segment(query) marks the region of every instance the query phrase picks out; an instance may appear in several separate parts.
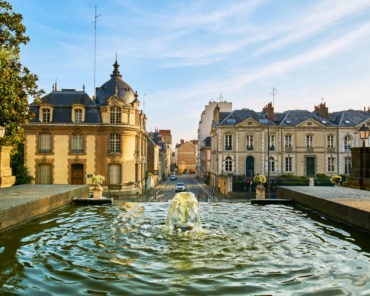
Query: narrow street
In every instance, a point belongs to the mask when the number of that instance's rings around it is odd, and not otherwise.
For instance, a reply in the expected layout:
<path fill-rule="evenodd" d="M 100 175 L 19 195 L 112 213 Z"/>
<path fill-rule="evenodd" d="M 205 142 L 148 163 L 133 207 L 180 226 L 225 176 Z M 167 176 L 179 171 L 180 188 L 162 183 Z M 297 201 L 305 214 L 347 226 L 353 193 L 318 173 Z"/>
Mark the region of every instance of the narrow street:
<path fill-rule="evenodd" d="M 213 196 L 209 192 L 204 185 L 200 184 L 196 179 L 196 174 L 185 174 L 183 175 L 178 175 L 176 180 L 171 180 L 165 181 L 169 183 L 167 183 L 160 194 L 157 195 L 157 201 L 162 201 L 166 202 L 174 197 L 175 193 L 175 187 L 177 183 L 184 183 L 186 187 L 186 191 L 194 193 L 199 201 L 205 201 Z"/>

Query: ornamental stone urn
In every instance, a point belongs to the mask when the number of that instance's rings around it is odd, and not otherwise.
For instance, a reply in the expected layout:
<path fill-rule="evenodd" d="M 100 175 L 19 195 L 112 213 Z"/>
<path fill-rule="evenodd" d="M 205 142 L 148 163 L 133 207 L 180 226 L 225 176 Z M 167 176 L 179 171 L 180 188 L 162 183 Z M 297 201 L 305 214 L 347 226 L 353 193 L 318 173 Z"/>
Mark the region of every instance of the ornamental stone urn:
<path fill-rule="evenodd" d="M 92 189 L 93 194 L 93 198 L 100 198 L 104 197 L 102 195 L 103 190 L 101 186 L 99 185 L 96 186 L 95 185 L 93 191 Z"/>
<path fill-rule="evenodd" d="M 256 199 L 265 199 L 265 188 L 262 183 L 259 183 L 256 187 Z"/>

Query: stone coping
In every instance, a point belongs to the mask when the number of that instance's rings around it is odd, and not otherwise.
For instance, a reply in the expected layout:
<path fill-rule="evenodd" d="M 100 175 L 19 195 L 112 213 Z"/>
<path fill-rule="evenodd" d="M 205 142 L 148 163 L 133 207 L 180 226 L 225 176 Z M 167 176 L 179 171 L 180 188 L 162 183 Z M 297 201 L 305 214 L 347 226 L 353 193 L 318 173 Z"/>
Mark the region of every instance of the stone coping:
<path fill-rule="evenodd" d="M 348 223 L 363 229 L 370 231 L 370 191 L 363 190 L 344 187 L 308 186 L 278 186 L 278 198 L 287 198 L 308 207 L 321 212 L 330 217 L 341 220 Z"/>
<path fill-rule="evenodd" d="M 89 191 L 89 187 L 86 185 L 32 185 L 29 184 L 25 185 L 21 185 L 5 188 L 0 188 L 0 231 L 17 224 L 65 205 L 71 202 L 74 197 L 88 197 Z"/>

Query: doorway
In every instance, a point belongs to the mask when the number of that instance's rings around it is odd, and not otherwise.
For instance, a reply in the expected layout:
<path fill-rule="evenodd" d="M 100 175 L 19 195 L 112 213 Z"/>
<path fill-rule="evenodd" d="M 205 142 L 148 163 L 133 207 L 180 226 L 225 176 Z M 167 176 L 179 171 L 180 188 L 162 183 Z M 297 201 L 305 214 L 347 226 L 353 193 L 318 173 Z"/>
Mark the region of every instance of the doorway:
<path fill-rule="evenodd" d="M 84 175 L 83 164 L 72 164 L 71 169 L 71 184 L 74 185 L 80 185 L 84 184 Z"/>
<path fill-rule="evenodd" d="M 246 178 L 249 179 L 253 178 L 254 174 L 254 158 L 252 156 L 248 156 L 246 159 Z"/>
<path fill-rule="evenodd" d="M 306 176 L 310 177 L 314 177 L 315 175 L 315 157 L 306 157 Z"/>

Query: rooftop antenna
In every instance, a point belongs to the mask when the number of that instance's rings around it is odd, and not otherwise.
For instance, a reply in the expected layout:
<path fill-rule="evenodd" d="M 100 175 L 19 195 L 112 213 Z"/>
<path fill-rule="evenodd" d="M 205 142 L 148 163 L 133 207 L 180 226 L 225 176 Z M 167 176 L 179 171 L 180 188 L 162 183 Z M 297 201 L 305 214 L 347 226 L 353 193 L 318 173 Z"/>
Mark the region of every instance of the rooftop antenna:
<path fill-rule="evenodd" d="M 96 99 L 96 26 L 98 18 L 100 15 L 101 14 L 97 15 L 97 7 L 95 4 L 95 8 L 94 25 L 94 96 Z"/>
<path fill-rule="evenodd" d="M 219 97 L 220 103 L 222 101 L 223 97 L 222 92 L 221 94 L 220 92 Z"/>
<path fill-rule="evenodd" d="M 272 91 L 273 100 L 272 103 L 273 109 L 274 107 L 274 99 L 276 94 L 276 90 L 278 89 L 273 88 Z"/>

